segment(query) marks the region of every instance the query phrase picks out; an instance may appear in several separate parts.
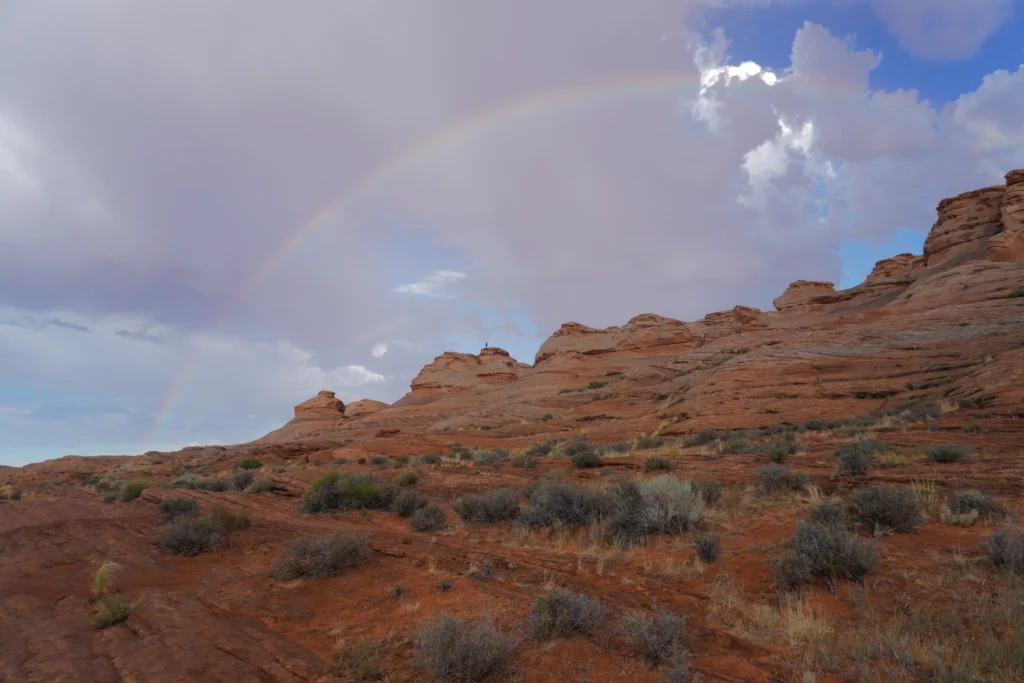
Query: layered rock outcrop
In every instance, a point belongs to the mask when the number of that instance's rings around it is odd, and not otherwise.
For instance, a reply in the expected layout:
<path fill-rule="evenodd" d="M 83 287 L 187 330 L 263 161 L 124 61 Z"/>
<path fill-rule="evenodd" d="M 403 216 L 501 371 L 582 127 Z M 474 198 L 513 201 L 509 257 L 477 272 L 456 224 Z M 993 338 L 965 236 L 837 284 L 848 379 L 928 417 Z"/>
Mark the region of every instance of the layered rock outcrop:
<path fill-rule="evenodd" d="M 989 240 L 987 255 L 988 260 L 1000 262 L 1016 261 L 1024 258 L 1024 169 L 1009 172 L 1006 177 L 1007 187 L 1001 203 L 1000 214 L 1002 225 L 1002 231 Z"/>
<path fill-rule="evenodd" d="M 833 284 L 829 282 L 799 280 L 790 284 L 784 293 L 774 300 L 773 304 L 779 312 L 789 312 L 795 310 L 805 310 L 810 307 L 824 304 L 833 303 L 837 294 Z"/>
<path fill-rule="evenodd" d="M 541 363 L 558 355 L 569 354 L 591 355 L 677 344 L 697 346 L 702 338 L 692 325 L 674 319 L 652 314 L 641 314 L 631 319 L 623 326 L 597 329 L 573 322 L 565 324 L 542 344 L 535 358 L 535 363 Z"/>
<path fill-rule="evenodd" d="M 388 408 L 389 404 L 383 402 L 370 399 L 364 399 L 350 403 L 345 406 L 344 414 L 346 418 L 352 418 L 364 415 L 368 415 L 379 411 Z"/>
<path fill-rule="evenodd" d="M 446 352 L 424 367 L 411 383 L 411 388 L 414 393 L 422 394 L 447 391 L 461 391 L 482 385 L 503 384 L 513 381 L 519 377 L 521 373 L 531 367 L 513 359 L 506 350 L 496 347 L 482 349 L 479 355 L 451 352 Z"/>
<path fill-rule="evenodd" d="M 332 391 L 322 390 L 314 397 L 295 406 L 294 415 L 296 419 L 307 418 L 320 418 L 337 419 L 345 416 L 345 405 Z"/>

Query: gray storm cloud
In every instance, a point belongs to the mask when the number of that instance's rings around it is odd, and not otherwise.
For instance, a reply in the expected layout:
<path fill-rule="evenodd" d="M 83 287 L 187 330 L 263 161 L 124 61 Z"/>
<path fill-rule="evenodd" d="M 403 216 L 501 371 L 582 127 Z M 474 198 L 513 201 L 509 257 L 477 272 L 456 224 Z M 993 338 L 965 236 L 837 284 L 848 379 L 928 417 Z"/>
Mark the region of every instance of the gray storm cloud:
<path fill-rule="evenodd" d="M 76 395 L 74 432 L 51 428 L 56 443 L 88 446 L 88 407 L 116 405 L 133 412 L 121 442 L 141 450 L 154 432 L 164 444 L 252 439 L 287 418 L 291 406 L 321 388 L 335 389 L 343 400 L 399 398 L 413 375 L 452 339 L 528 339 L 523 313 L 544 337 L 569 318 L 593 325 L 616 324 L 646 310 L 689 319 L 740 303 L 765 307 L 795 277 L 838 279 L 838 239 L 854 235 L 883 241 L 903 226 L 927 228 L 938 198 L 985 181 L 1020 158 L 1021 134 L 1007 110 L 1024 91 L 1019 74 L 994 76 L 956 104 L 937 111 L 911 92 L 865 93 L 877 54 L 852 49 L 825 27 L 806 25 L 795 37 L 791 64 L 764 77 L 707 78 L 711 70 L 737 66 L 723 33 L 702 41 L 692 30 L 706 2 L 678 0 L 523 2 L 190 2 L 162 4 L 101 0 L 12 4 L 0 9 L 0 64 L 18 64 L 0 71 L 0 319 L 61 320 L 66 325 L 0 325 L 0 374 L 20 388 L 0 412 L 0 428 L 20 450 L 47 439 L 24 416 L 38 408 L 40 390 Z M 912 23 L 895 13 L 889 25 L 913 38 Z M 95 428 L 106 435 L 114 415 L 107 410 Z M 898 183 L 909 190 L 899 197 L 879 190 Z"/>

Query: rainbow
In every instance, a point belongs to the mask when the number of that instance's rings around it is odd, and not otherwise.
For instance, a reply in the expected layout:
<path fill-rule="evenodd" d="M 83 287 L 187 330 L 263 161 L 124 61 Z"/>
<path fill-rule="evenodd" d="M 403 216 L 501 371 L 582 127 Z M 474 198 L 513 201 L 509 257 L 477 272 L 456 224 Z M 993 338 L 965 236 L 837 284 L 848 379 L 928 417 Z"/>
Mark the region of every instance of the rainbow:
<path fill-rule="evenodd" d="M 290 235 L 245 282 L 223 315 L 213 324 L 212 331 L 218 330 L 272 271 L 309 237 L 328 224 L 345 208 L 374 188 L 394 177 L 415 162 L 451 145 L 485 135 L 500 127 L 535 116 L 559 107 L 631 94 L 671 91 L 680 87 L 699 85 L 701 76 L 696 70 L 659 72 L 575 85 L 542 92 L 492 108 L 437 132 L 380 165 L 347 188 Z M 203 349 L 199 348 L 183 367 L 165 395 L 146 439 L 146 451 L 154 444 L 195 374 L 203 357 Z"/>

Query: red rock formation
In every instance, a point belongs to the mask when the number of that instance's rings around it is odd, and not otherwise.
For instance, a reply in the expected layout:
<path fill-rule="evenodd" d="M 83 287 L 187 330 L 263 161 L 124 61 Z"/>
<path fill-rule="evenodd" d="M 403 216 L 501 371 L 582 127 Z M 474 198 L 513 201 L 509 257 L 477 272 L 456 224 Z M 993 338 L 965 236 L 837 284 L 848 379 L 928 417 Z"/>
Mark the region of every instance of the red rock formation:
<path fill-rule="evenodd" d="M 833 283 L 827 282 L 798 280 L 789 285 L 786 291 L 774 300 L 773 304 L 779 312 L 805 311 L 810 307 L 834 302 L 836 292 Z"/>
<path fill-rule="evenodd" d="M 452 391 L 459 391 L 483 385 L 507 383 L 515 380 L 529 366 L 516 361 L 503 349 L 495 347 L 482 349 L 479 355 L 452 352 L 446 352 L 424 367 L 411 383 L 412 392 L 419 394 Z"/>
<path fill-rule="evenodd" d="M 1024 170 L 1012 171 L 1006 175 L 1007 189 L 1000 208 L 1002 231 L 991 239 L 988 246 L 987 259 L 993 261 L 1006 262 L 1024 259 Z"/>
<path fill-rule="evenodd" d="M 985 241 L 1002 230 L 1001 207 L 1006 190 L 1006 186 L 993 186 L 942 200 L 938 206 L 938 218 L 924 244 L 925 267 L 933 268 L 959 255 L 968 255 L 979 250 L 984 253 Z"/>
<path fill-rule="evenodd" d="M 341 400 L 337 399 L 334 392 L 326 390 L 322 390 L 314 397 L 294 407 L 295 418 L 321 418 L 325 417 L 334 419 L 345 416 L 345 405 Z"/>
<path fill-rule="evenodd" d="M 536 356 L 535 363 L 541 363 L 555 356 L 566 354 L 594 355 L 618 351 L 652 348 L 665 345 L 680 344 L 696 347 L 700 340 L 700 336 L 691 325 L 669 318 L 652 314 L 641 314 L 628 321 L 625 326 L 596 329 L 574 322 L 566 323 L 542 344 Z"/>
<path fill-rule="evenodd" d="M 362 415 L 366 415 L 374 413 L 389 407 L 389 404 L 383 402 L 370 399 L 363 399 L 346 405 L 344 411 L 345 418 L 353 418 Z"/>

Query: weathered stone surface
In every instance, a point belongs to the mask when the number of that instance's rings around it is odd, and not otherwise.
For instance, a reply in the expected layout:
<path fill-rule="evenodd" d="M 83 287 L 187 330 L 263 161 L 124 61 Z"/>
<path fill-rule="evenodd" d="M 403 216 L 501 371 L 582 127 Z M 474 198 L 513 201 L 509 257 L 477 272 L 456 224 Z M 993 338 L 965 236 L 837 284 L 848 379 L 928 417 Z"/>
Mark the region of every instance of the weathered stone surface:
<path fill-rule="evenodd" d="M 308 417 L 321 417 L 338 418 L 344 416 L 345 410 L 345 405 L 341 400 L 337 399 L 334 392 L 326 390 L 321 390 L 316 396 L 294 407 L 294 413 L 296 418 Z"/>
<path fill-rule="evenodd" d="M 1009 262 L 1024 259 L 1024 170 L 1019 170 L 1008 173 L 1006 177 L 1007 187 L 1000 209 L 1002 232 L 992 237 L 988 245 L 987 258 L 992 261 Z"/>
<path fill-rule="evenodd" d="M 427 393 L 442 391 L 459 391 L 486 384 L 501 384 L 513 381 L 529 366 L 516 361 L 503 349 L 495 347 L 484 348 L 478 355 L 450 352 L 446 352 L 424 367 L 411 383 L 412 392 Z"/>
<path fill-rule="evenodd" d="M 790 312 L 796 310 L 805 310 L 811 306 L 832 303 L 836 295 L 833 283 L 828 282 L 798 280 L 792 283 L 783 294 L 775 299 L 773 304 L 779 312 Z"/>
<path fill-rule="evenodd" d="M 570 353 L 589 355 L 609 353 L 615 351 L 636 350 L 674 344 L 696 345 L 701 338 L 692 325 L 674 319 L 652 314 L 641 314 L 631 319 L 623 326 L 598 329 L 572 322 L 566 323 L 542 344 L 536 356 L 535 363 L 540 363 L 556 356 Z"/>
<path fill-rule="evenodd" d="M 969 192 L 941 201 L 938 206 L 938 218 L 924 244 L 925 264 L 927 268 L 933 268 L 959 255 L 978 250 L 984 251 L 986 240 L 1001 231 L 1001 205 L 1007 187 L 1000 185 Z"/>
<path fill-rule="evenodd" d="M 346 418 L 353 418 L 358 416 L 371 414 L 389 407 L 389 404 L 383 402 L 370 399 L 363 399 L 347 404 L 345 407 L 344 414 Z"/>

